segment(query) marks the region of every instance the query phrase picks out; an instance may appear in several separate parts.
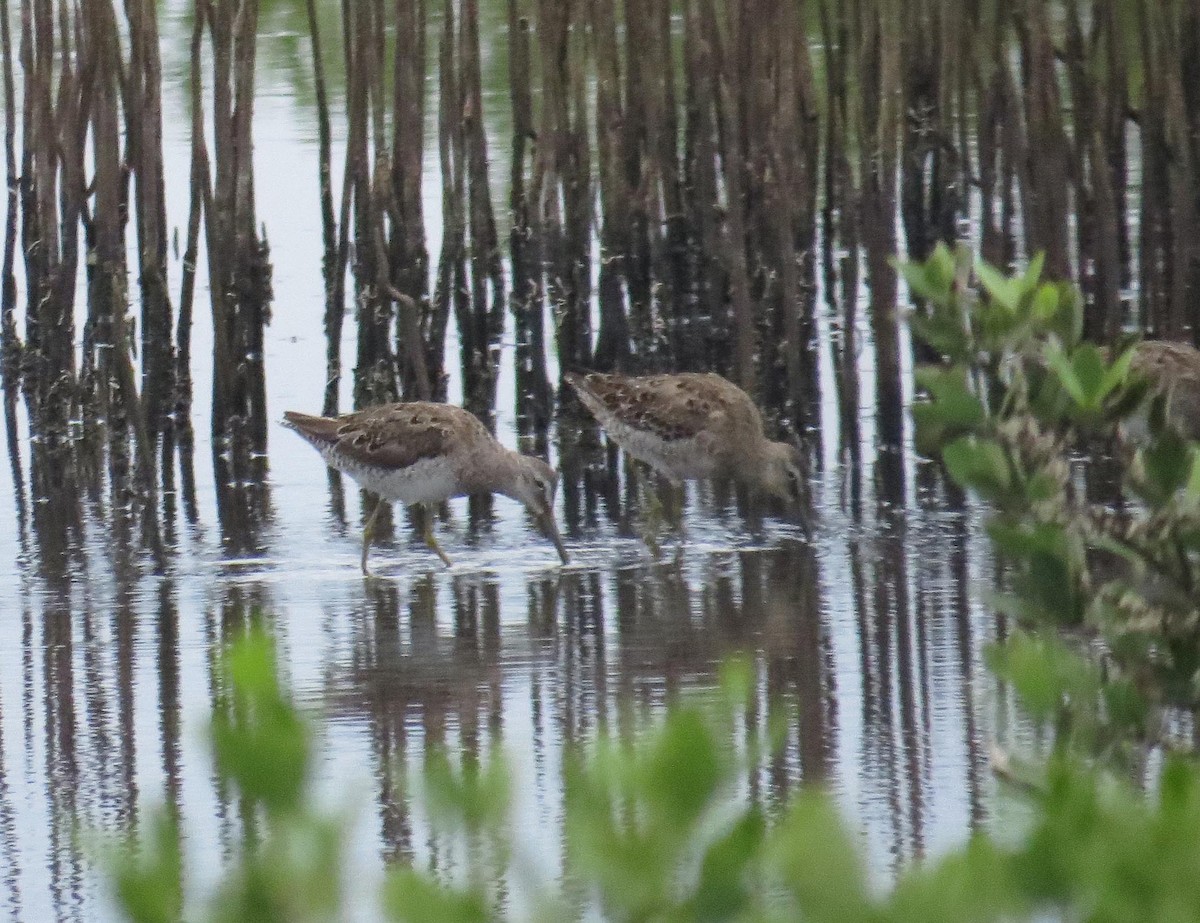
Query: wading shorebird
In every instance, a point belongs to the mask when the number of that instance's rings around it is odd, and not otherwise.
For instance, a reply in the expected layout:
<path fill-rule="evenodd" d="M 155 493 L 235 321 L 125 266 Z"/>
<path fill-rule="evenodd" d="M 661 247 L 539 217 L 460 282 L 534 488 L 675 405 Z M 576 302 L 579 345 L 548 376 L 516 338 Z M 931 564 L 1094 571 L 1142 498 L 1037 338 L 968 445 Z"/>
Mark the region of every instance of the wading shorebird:
<path fill-rule="evenodd" d="M 592 373 L 585 376 L 569 373 L 564 377 L 612 439 L 632 456 L 668 478 L 675 486 L 689 479 L 730 478 L 788 502 L 799 502 L 805 497 L 804 458 L 798 446 L 766 439 L 759 410 L 740 387 L 714 373 L 681 373 L 634 377 L 617 374 Z"/>
<path fill-rule="evenodd" d="M 1130 370 L 1148 378 L 1156 390 L 1166 397 L 1166 419 L 1187 439 L 1200 440 L 1200 350 L 1186 343 L 1161 340 L 1142 340 L 1135 348 Z M 1124 424 L 1123 431 L 1126 438 L 1134 442 L 1146 441 L 1149 436 L 1148 422 L 1143 414 Z"/>
<path fill-rule="evenodd" d="M 545 461 L 504 448 L 471 412 L 451 405 L 425 402 L 383 404 L 334 418 L 315 416 L 291 411 L 285 412 L 285 423 L 315 447 L 329 466 L 346 474 L 379 499 L 364 527 L 361 562 L 362 573 L 368 576 L 367 561 L 376 517 L 384 501 L 424 506 L 424 541 L 449 566 L 451 562 L 433 535 L 431 505 L 453 497 L 479 493 L 501 493 L 524 504 L 554 546 L 564 564 L 569 559 L 552 512 L 558 474 Z"/>

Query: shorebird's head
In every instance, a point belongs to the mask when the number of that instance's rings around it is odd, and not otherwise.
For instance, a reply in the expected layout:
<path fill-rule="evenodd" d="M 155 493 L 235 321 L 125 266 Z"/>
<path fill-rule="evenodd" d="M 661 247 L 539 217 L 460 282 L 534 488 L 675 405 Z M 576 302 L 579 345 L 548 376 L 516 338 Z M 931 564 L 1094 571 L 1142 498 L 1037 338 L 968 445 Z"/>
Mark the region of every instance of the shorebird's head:
<path fill-rule="evenodd" d="M 803 453 L 799 446 L 784 442 L 768 442 L 758 474 L 758 485 L 761 490 L 789 504 L 802 504 L 806 494 Z"/>
<path fill-rule="evenodd" d="M 532 456 L 516 455 L 516 475 L 510 489 L 506 493 L 523 504 L 530 511 L 541 530 L 554 544 L 563 563 L 568 563 L 569 559 L 554 516 L 554 501 L 559 474 L 543 460 Z"/>

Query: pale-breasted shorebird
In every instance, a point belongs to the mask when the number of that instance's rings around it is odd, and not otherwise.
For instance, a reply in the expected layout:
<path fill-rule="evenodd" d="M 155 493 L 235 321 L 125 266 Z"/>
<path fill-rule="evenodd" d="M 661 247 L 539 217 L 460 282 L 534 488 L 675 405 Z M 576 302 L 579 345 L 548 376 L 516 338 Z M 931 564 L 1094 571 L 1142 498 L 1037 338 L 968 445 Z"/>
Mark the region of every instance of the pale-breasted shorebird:
<path fill-rule="evenodd" d="M 333 418 L 286 411 L 285 423 L 315 447 L 329 466 L 347 474 L 363 488 L 380 498 L 364 527 L 361 564 L 364 575 L 376 516 L 384 501 L 425 506 L 424 539 L 448 567 L 451 563 L 433 535 L 431 505 L 453 497 L 477 493 L 501 493 L 524 504 L 547 537 L 553 542 L 564 564 L 569 559 L 552 512 L 558 474 L 545 461 L 504 448 L 475 416 L 462 408 L 439 403 L 412 402 L 380 405 Z"/>
<path fill-rule="evenodd" d="M 805 497 L 804 458 L 798 446 L 766 439 L 759 409 L 742 389 L 715 373 L 682 373 L 634 377 L 617 374 L 592 373 L 585 376 L 569 373 L 564 377 L 612 439 L 632 456 L 650 466 L 676 485 L 688 479 L 731 478 L 788 502 L 800 501 Z"/>

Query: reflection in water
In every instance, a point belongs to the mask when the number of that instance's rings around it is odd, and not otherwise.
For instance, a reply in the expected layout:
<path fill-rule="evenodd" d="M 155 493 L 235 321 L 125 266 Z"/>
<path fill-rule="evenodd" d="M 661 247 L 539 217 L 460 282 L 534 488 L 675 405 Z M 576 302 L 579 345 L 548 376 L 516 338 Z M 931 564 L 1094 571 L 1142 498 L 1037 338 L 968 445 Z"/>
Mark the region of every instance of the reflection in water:
<path fill-rule="evenodd" d="M 231 556 L 259 552 L 262 531 L 270 524 L 270 500 L 267 479 L 267 465 L 265 456 L 246 453 L 215 453 L 214 458 L 214 472 L 217 510 L 225 552 Z"/>
<path fill-rule="evenodd" d="M 148 803 L 164 801 L 182 818 L 201 854 L 224 855 L 260 821 L 213 779 L 200 728 L 209 712 L 229 707 L 214 666 L 221 647 L 259 618 L 277 635 L 288 683 L 321 712 L 327 755 L 322 774 L 338 799 L 348 783 L 368 787 L 376 819 L 369 833 L 378 857 L 454 865 L 457 853 L 435 838 L 401 781 L 436 746 L 475 762 L 502 751 L 514 760 L 519 792 L 515 822 L 557 864 L 563 751 L 600 733 L 627 734 L 687 690 L 713 686 L 722 658 L 740 650 L 753 660 L 757 694 L 742 744 L 765 734 L 768 703 L 785 708 L 783 745 L 749 781 L 748 796 L 775 810 L 800 781 L 827 783 L 861 825 L 880 873 L 958 840 L 989 816 L 990 793 L 981 741 L 990 723 L 979 707 L 980 648 L 993 631 L 971 592 L 978 537 L 959 495 L 942 498 L 940 483 L 919 471 L 917 507 L 880 501 L 862 524 L 829 508 L 810 541 L 788 524 L 761 515 L 721 484 L 693 489 L 687 504 L 688 542 L 679 555 L 655 563 L 635 536 L 637 487 L 632 471 L 585 436 L 564 434 L 564 519 L 577 566 L 553 568 L 515 509 L 499 501 L 489 510 L 451 504 L 446 527 L 463 547 L 455 570 L 438 569 L 408 528 L 393 530 L 383 579 L 362 581 L 353 567 L 357 539 L 344 496 L 310 466 L 300 491 L 281 488 L 280 514 L 305 513 L 276 528 L 265 496 L 235 483 L 211 497 L 213 507 L 230 504 L 213 554 L 191 530 L 180 531 L 172 575 L 154 579 L 104 526 L 106 511 L 73 491 L 61 491 L 32 505 L 37 567 L 11 593 L 22 613 L 0 648 L 0 870 L 14 917 L 84 919 L 99 913 L 97 885 L 72 834 L 76 823 L 129 832 Z M 841 474 L 833 470 L 816 487 L 822 497 L 838 494 Z"/>

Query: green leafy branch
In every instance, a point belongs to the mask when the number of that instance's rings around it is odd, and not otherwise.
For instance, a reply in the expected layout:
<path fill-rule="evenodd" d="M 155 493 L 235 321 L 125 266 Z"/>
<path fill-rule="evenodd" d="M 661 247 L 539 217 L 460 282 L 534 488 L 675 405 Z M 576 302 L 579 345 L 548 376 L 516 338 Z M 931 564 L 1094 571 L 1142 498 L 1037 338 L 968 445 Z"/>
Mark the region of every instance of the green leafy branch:
<path fill-rule="evenodd" d="M 1024 272 L 1007 276 L 961 249 L 955 254 L 940 246 L 926 262 L 897 264 L 921 302 L 912 317 L 912 330 L 944 359 L 916 370 L 916 383 L 923 396 L 913 409 L 919 451 L 942 462 L 950 478 L 994 508 L 988 531 L 1011 572 L 1007 592 L 997 597 L 995 606 L 1031 630 L 1083 629 L 1104 639 L 1102 656 L 1120 686 L 1122 702 L 1135 695 L 1161 705 L 1194 708 L 1200 703 L 1200 619 L 1194 596 L 1200 581 L 1200 469 L 1196 447 L 1180 436 L 1167 412 L 1167 394 L 1138 367 L 1140 345 L 1133 337 L 1106 348 L 1081 341 L 1082 296 L 1074 285 L 1041 281 L 1041 260 L 1036 258 Z M 1115 510 L 1089 501 L 1076 490 L 1074 456 L 1115 444 L 1130 502 Z M 1137 739 L 1153 725 L 1141 710 L 1137 721 L 1116 720 L 1115 725 Z M 1087 734 L 1089 746 L 1114 753 L 1107 735 Z M 1140 447 L 1131 448 L 1133 432 L 1145 432 Z M 1102 703 L 1106 693 L 1097 687 L 1091 700 Z"/>

